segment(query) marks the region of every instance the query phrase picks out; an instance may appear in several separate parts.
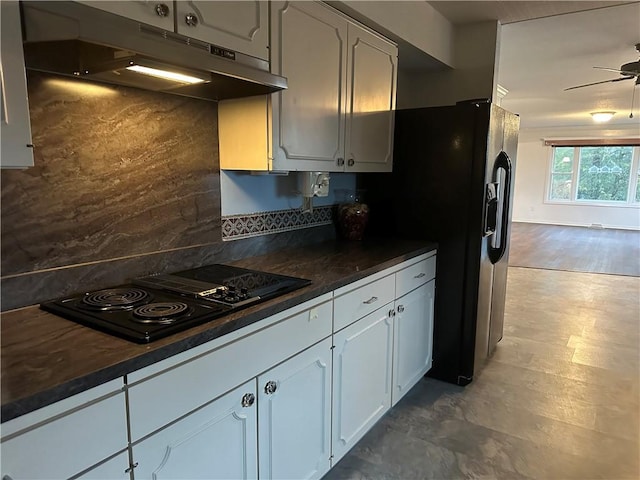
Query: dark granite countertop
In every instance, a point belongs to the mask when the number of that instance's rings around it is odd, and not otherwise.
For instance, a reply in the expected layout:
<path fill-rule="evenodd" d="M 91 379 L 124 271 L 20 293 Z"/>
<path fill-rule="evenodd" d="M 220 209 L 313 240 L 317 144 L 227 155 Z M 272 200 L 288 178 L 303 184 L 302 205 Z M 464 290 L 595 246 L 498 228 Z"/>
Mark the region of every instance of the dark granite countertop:
<path fill-rule="evenodd" d="M 265 302 L 145 345 L 140 345 L 105 334 L 41 310 L 36 305 L 3 313 L 1 320 L 1 356 L 0 365 L 1 383 L 2 421 L 7 421 L 184 351 L 260 320 L 436 248 L 436 243 L 384 239 L 372 240 L 362 242 L 329 242 L 296 249 L 290 249 L 233 262 L 237 266 L 306 278 L 312 281 L 311 285 L 272 300 Z"/>

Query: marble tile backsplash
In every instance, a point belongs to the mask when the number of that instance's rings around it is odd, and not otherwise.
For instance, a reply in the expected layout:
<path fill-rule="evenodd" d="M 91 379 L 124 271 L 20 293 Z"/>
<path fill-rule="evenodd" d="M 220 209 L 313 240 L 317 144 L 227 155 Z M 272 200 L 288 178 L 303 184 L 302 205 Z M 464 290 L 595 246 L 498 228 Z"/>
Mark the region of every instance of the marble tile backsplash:
<path fill-rule="evenodd" d="M 302 234 L 296 232 L 222 243 L 217 125 L 217 104 L 211 102 L 117 86 L 100 85 L 37 72 L 28 72 L 28 87 L 35 159 L 35 167 L 25 170 L 1 170 L 1 252 L 2 310 L 28 305 L 77 291 L 107 287 L 144 274 L 192 267 L 205 263 L 227 261 L 289 245 L 332 237 L 333 227 L 318 227 L 321 231 Z"/>

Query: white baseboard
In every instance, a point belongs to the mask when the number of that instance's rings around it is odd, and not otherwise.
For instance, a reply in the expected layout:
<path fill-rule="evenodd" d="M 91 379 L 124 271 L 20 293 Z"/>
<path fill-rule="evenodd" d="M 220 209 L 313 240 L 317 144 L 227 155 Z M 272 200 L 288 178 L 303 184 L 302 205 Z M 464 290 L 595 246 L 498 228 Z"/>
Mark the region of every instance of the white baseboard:
<path fill-rule="evenodd" d="M 622 226 L 617 225 L 599 224 L 586 224 L 567 222 L 551 222 L 539 220 L 512 219 L 512 223 L 526 223 L 548 225 L 567 226 L 582 227 L 598 229 L 614 229 L 619 230 L 640 231 L 640 227 Z"/>

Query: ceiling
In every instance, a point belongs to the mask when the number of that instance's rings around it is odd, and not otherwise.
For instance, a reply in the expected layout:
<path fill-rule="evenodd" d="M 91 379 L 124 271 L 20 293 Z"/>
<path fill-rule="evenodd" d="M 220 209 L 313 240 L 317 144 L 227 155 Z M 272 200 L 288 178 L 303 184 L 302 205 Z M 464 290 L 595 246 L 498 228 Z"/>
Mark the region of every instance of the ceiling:
<path fill-rule="evenodd" d="M 594 126 L 589 112 L 607 110 L 618 112 L 606 127 L 636 128 L 640 136 L 640 86 L 635 86 L 634 119 L 629 119 L 634 83 L 633 79 L 565 91 L 568 87 L 621 77 L 618 73 L 595 69 L 594 65 L 618 69 L 622 64 L 639 60 L 634 45 L 640 42 L 640 2 L 612 2 L 494 1 L 437 1 L 429 3 L 455 25 L 488 20 L 499 20 L 503 24 L 500 48 L 498 83 L 509 91 L 501 103 L 504 107 L 520 115 L 522 128 L 561 126 Z"/>

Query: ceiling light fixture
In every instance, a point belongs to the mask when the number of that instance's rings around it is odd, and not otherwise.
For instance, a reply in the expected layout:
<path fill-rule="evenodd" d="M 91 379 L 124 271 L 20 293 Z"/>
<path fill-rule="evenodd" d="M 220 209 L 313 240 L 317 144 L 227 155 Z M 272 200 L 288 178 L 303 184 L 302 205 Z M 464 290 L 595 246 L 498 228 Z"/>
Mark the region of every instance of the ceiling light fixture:
<path fill-rule="evenodd" d="M 610 121 L 613 116 L 614 116 L 616 112 L 612 111 L 605 111 L 601 112 L 592 112 L 591 115 L 593 119 L 594 122 L 599 123 L 604 123 Z"/>

